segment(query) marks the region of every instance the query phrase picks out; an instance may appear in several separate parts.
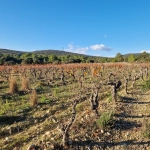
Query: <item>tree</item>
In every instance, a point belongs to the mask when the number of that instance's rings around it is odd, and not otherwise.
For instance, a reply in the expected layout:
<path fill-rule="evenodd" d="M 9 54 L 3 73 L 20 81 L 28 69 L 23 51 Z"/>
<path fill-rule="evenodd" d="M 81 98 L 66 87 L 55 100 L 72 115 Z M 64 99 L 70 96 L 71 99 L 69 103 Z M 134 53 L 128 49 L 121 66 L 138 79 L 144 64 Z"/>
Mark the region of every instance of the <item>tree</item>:
<path fill-rule="evenodd" d="M 133 63 L 135 60 L 135 55 L 134 54 L 130 54 L 128 57 L 128 61 L 129 63 Z"/>
<path fill-rule="evenodd" d="M 23 54 L 19 57 L 22 59 L 25 59 L 31 57 L 32 57 L 32 53 L 27 53 L 29 52 Z"/>
<path fill-rule="evenodd" d="M 116 62 L 120 62 L 124 61 L 123 56 L 121 53 L 117 53 L 115 57 Z"/>
<path fill-rule="evenodd" d="M 32 64 L 33 63 L 33 59 L 31 58 L 25 58 L 27 59 L 23 59 L 21 63 L 24 64 Z"/>
<path fill-rule="evenodd" d="M 149 57 L 150 55 L 144 51 L 145 52 L 143 52 L 136 57 L 136 60 L 139 62 L 145 62 L 149 60 Z"/>
<path fill-rule="evenodd" d="M 58 60 L 58 57 L 57 56 L 53 54 L 54 55 L 50 55 L 49 58 L 49 62 L 52 63 Z"/>

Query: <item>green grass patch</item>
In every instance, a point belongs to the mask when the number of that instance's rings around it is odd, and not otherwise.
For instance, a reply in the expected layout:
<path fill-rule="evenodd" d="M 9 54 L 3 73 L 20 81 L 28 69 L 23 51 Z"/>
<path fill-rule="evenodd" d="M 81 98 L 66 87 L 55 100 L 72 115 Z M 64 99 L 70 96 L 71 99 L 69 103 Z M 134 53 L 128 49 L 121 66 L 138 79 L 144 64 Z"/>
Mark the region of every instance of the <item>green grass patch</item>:
<path fill-rule="evenodd" d="M 145 90 L 143 91 L 148 90 L 150 89 L 150 79 L 143 82 L 145 83 L 141 86 L 142 88 L 142 90 Z"/>
<path fill-rule="evenodd" d="M 149 138 L 150 140 L 150 122 L 147 118 L 145 121 L 144 119 L 143 125 L 144 123 L 143 130 L 143 135 L 145 138 Z"/>
<path fill-rule="evenodd" d="M 114 122 L 113 116 L 113 112 L 105 112 L 107 113 L 103 113 L 100 117 L 101 118 L 97 119 L 96 123 L 99 127 L 104 128 L 108 128 L 112 127 L 112 126 Z"/>

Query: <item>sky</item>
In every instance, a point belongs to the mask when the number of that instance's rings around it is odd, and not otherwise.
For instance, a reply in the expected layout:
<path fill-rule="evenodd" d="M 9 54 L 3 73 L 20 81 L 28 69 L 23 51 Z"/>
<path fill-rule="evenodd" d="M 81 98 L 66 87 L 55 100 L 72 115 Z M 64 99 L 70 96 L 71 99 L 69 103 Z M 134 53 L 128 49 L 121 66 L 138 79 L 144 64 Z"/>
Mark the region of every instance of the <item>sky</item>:
<path fill-rule="evenodd" d="M 114 57 L 118 53 L 124 54 L 131 53 L 137 53 L 145 51 L 150 53 L 150 0 L 0 0 L 0 48 L 31 52 L 35 50 L 46 50 L 50 49 L 67 51 L 76 53 L 80 53 L 88 55 L 97 56 Z"/>

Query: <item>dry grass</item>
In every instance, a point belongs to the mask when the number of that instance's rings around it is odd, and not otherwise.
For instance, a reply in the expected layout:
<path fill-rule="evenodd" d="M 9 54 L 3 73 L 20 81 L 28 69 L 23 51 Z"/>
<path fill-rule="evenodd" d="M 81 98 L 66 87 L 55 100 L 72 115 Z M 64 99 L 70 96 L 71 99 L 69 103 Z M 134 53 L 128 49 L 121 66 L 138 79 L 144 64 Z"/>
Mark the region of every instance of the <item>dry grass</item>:
<path fill-rule="evenodd" d="M 22 90 L 26 90 L 29 89 L 29 82 L 27 78 L 22 77 L 21 80 L 21 86 Z"/>
<path fill-rule="evenodd" d="M 106 69 L 103 76 L 99 78 L 92 77 L 91 73 L 87 74 L 83 82 L 83 87 L 84 88 L 80 89 L 77 81 L 73 81 L 71 76 L 69 76 L 66 72 L 65 77 L 66 85 L 63 85 L 59 77 L 60 70 L 56 70 L 53 82 L 50 83 L 50 88 L 46 83 L 47 77 L 42 77 L 45 79 L 38 80 L 34 80 L 28 72 L 28 77 L 27 79 L 31 87 L 35 87 L 37 90 L 31 90 L 30 96 L 26 93 L 24 94 L 21 93 L 8 97 L 10 99 L 12 99 L 6 106 L 3 114 L 9 115 L 10 113 L 21 114 L 25 115 L 24 121 L 16 123 L 14 123 L 9 127 L 14 127 L 18 126 L 24 131 L 20 130 L 19 132 L 16 130 L 13 135 L 9 135 L 8 131 L 8 127 L 7 123 L 4 127 L 4 130 L 0 129 L 0 134 L 6 133 L 4 136 L 14 140 L 7 144 L 3 142 L 4 138 L 0 139 L 0 147 L 7 147 L 4 149 L 13 149 L 15 144 L 18 143 L 23 149 L 27 149 L 28 145 L 32 144 L 37 137 L 39 141 L 44 141 L 51 143 L 50 146 L 55 142 L 60 143 L 62 139 L 62 135 L 56 127 L 60 124 L 67 124 L 70 119 L 72 111 L 71 102 L 79 97 L 81 97 L 80 103 L 76 107 L 76 114 L 77 112 L 76 120 L 70 128 L 71 129 L 69 134 L 70 140 L 75 141 L 73 140 L 87 141 L 92 139 L 92 141 L 103 141 L 105 142 L 120 143 L 106 148 L 111 149 L 143 149 L 143 147 L 147 148 L 148 144 L 149 132 L 149 128 L 150 126 L 148 122 L 149 118 L 149 94 L 143 92 L 141 96 L 136 90 L 141 89 L 141 87 L 137 85 L 135 89 L 129 87 L 130 91 L 129 92 L 134 94 L 125 94 L 124 87 L 119 91 L 118 96 L 127 98 L 123 100 L 117 98 L 118 102 L 114 104 L 111 98 L 111 89 L 106 85 L 102 86 L 98 94 L 99 98 L 99 104 L 98 111 L 100 116 L 98 119 L 94 112 L 90 109 L 90 105 L 88 100 L 91 93 L 92 93 L 93 85 L 98 85 L 100 80 L 105 80 L 101 83 L 107 83 L 108 76 L 107 73 L 114 70 L 111 68 Z M 26 78 L 23 78 L 21 78 L 20 88 L 22 89 L 27 87 L 27 81 L 21 81 Z M 7 83 L 3 84 L 5 85 L 1 85 L 1 89 L 4 90 L 7 88 Z M 122 78 L 122 71 L 116 75 L 118 78 Z M 5 93 L 2 100 L 7 98 L 5 91 L 1 91 Z M 33 109 L 38 103 L 41 103 L 40 106 Z M 18 108 L 12 110 L 12 106 L 14 107 L 20 105 Z M 32 108 L 28 107 L 27 99 L 30 104 Z M 146 123 L 143 120 L 145 116 L 147 118 Z M 77 76 L 80 70 L 76 70 Z M 51 76 L 52 73 L 51 72 L 47 75 Z M 30 77 L 33 81 L 28 80 Z M 141 84 L 144 82 L 140 79 Z M 20 78 L 17 75 L 16 79 Z M 33 124 L 33 119 L 34 118 L 35 122 Z M 128 71 L 126 76 L 128 77 Z M 103 148 L 103 145 L 99 148 Z M 113 109 L 115 113 L 112 112 Z M 114 71 L 116 71 L 116 67 Z M 15 80 L 19 83 L 19 81 Z M 31 113 L 33 117 L 31 117 Z M 25 134 L 21 133 L 25 132 Z M 15 139 L 19 139 L 18 141 Z M 44 75 L 44 69 L 43 72 Z"/>
<path fill-rule="evenodd" d="M 9 92 L 12 94 L 14 94 L 18 92 L 18 86 L 15 78 L 11 78 L 10 80 L 9 87 Z"/>
<path fill-rule="evenodd" d="M 30 105 L 33 106 L 37 105 L 37 103 L 38 103 L 36 90 L 33 90 L 30 96 Z"/>

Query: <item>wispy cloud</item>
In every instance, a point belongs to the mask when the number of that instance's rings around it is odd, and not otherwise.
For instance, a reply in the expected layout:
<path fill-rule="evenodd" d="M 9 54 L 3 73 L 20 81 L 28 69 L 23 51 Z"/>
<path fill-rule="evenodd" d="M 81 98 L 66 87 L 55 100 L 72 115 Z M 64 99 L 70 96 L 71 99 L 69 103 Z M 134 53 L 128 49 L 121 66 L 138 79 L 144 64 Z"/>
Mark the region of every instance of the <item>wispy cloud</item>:
<path fill-rule="evenodd" d="M 69 45 L 68 43 L 68 48 L 64 49 L 64 51 L 66 51 L 76 53 L 84 54 L 88 54 L 89 49 L 91 51 L 92 49 L 93 53 L 94 56 L 95 54 L 94 55 L 95 52 L 94 51 L 109 51 L 113 49 L 106 46 L 103 44 L 98 44 L 85 47 L 74 46 L 73 42 L 72 44 L 71 42 Z"/>
<path fill-rule="evenodd" d="M 66 51 L 75 53 L 86 54 L 88 49 L 90 49 L 88 47 L 84 47 L 74 46 L 72 42 L 71 44 L 68 44 L 68 48 L 63 50 Z"/>
<path fill-rule="evenodd" d="M 113 49 L 109 47 L 108 47 L 103 44 L 98 44 L 90 46 L 90 49 L 95 50 L 100 50 L 109 51 Z"/>
<path fill-rule="evenodd" d="M 109 56 L 106 57 L 113 58 L 117 55 L 111 55 Z"/>
<path fill-rule="evenodd" d="M 95 54 L 92 56 L 103 56 L 100 54 Z"/>
<path fill-rule="evenodd" d="M 150 50 L 143 50 L 139 52 L 141 53 L 146 52 L 146 53 L 150 53 Z"/>

